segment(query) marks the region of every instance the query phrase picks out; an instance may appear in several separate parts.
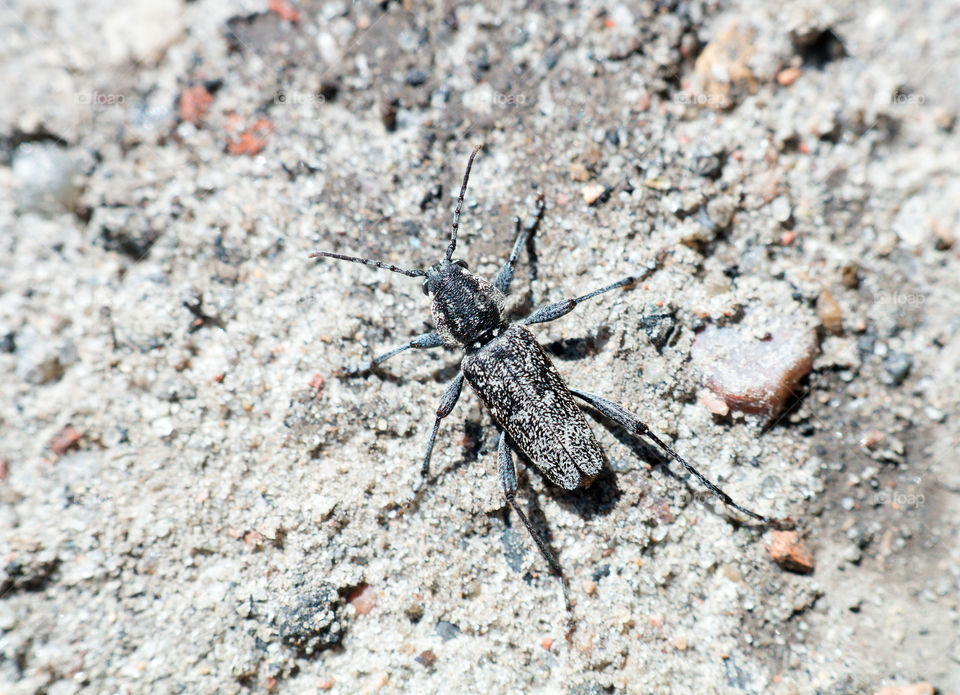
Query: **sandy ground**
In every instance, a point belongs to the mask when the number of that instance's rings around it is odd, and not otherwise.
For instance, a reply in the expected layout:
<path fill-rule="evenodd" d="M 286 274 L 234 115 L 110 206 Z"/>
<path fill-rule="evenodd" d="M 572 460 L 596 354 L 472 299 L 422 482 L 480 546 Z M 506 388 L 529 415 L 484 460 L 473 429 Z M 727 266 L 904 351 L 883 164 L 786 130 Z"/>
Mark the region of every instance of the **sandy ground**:
<path fill-rule="evenodd" d="M 751 2 L 602 4 L 326 3 L 85 1 L 0 5 L 0 246 L 0 693 L 129 693 L 871 693 L 886 686 L 928 683 L 915 692 L 960 693 L 960 471 L 957 464 L 960 351 L 960 148 L 954 124 L 960 104 L 960 14 L 955 3 Z M 404 511 L 440 396 L 459 366 L 453 349 L 403 353 L 374 374 L 346 380 L 334 373 L 431 328 L 418 279 L 306 256 L 320 248 L 421 268 L 441 258 L 466 157 L 482 143 L 466 199 L 458 252 L 478 274 L 493 277 L 513 242 L 514 222 L 542 192 L 547 205 L 541 226 L 521 257 L 511 304 L 518 314 L 636 272 L 665 248 L 665 265 L 641 287 L 606 295 L 535 331 L 568 382 L 624 403 L 742 503 L 764 514 L 797 517 L 815 572 L 788 572 L 771 559 L 772 531 L 730 521 L 702 489 L 607 422 L 590 420 L 611 470 L 586 491 L 563 492 L 520 463 L 521 503 L 548 538 L 569 579 L 577 627 L 568 640 L 558 585 L 497 488 L 494 424 L 468 388 L 441 429 L 429 483 L 415 505 Z M 780 415 L 713 415 L 692 344 L 709 325 L 759 332 L 776 321 L 816 330 L 816 358 Z"/>

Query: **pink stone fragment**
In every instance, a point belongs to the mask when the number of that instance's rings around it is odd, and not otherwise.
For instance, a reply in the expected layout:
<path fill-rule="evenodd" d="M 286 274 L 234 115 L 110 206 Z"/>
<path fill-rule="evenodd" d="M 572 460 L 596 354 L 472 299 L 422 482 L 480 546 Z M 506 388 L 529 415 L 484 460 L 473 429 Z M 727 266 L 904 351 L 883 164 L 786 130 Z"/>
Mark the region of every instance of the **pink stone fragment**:
<path fill-rule="evenodd" d="M 812 328 L 785 317 L 777 317 L 759 326 L 708 327 L 696 336 L 692 349 L 692 359 L 701 372 L 704 385 L 732 409 L 769 418 L 775 416 L 794 392 L 801 379 L 809 373 L 818 349 L 817 334 Z"/>
<path fill-rule="evenodd" d="M 934 695 L 936 690 L 930 682 L 924 681 L 905 685 L 883 687 L 875 691 L 875 695 Z"/>
<path fill-rule="evenodd" d="M 728 414 L 730 409 L 726 401 L 709 389 L 705 389 L 700 395 L 700 402 L 708 411 L 717 416 L 724 417 Z"/>
<path fill-rule="evenodd" d="M 797 531 L 774 531 L 772 544 L 769 549 L 770 554 L 778 565 L 789 571 L 801 574 L 808 574 L 813 573 L 815 566 L 815 560 L 813 555 L 808 549 Z"/>

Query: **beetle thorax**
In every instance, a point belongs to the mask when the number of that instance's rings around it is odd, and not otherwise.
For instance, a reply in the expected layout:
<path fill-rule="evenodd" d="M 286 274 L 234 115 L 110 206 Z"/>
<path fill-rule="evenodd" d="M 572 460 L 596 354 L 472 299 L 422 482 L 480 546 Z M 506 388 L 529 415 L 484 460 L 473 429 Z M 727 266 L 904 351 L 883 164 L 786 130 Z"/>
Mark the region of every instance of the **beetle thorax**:
<path fill-rule="evenodd" d="M 498 329 L 502 327 L 502 314 L 505 298 L 502 292 L 489 282 L 473 274 L 461 264 L 449 261 L 442 261 L 429 268 L 426 286 L 432 298 L 432 312 L 437 332 L 446 344 L 467 348 L 477 342 L 485 342 L 494 336 Z"/>

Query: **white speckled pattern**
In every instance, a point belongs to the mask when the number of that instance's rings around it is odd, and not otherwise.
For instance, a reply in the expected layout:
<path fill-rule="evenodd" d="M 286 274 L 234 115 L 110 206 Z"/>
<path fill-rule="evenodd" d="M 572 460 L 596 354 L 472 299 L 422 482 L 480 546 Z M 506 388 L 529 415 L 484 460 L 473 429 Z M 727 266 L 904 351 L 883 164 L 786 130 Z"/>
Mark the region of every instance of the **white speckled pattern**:
<path fill-rule="evenodd" d="M 580 408 L 576 405 L 560 375 L 530 331 L 519 325 L 513 325 L 478 351 L 466 356 L 462 364 L 463 374 L 515 446 L 556 485 L 572 490 L 599 473 L 602 466 L 602 452 Z"/>

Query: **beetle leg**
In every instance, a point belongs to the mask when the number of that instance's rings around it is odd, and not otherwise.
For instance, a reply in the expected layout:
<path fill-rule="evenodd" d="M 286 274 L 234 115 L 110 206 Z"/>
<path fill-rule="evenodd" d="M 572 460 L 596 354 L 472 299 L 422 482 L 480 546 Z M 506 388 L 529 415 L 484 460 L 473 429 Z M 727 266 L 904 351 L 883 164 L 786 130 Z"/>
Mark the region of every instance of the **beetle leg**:
<path fill-rule="evenodd" d="M 534 210 L 529 213 L 526 221 L 521 221 L 520 217 L 516 217 L 516 239 L 509 259 L 501 269 L 495 279 L 494 284 L 502 293 L 507 294 L 512 280 L 513 273 L 517 260 L 529 234 L 535 231 L 543 215 L 544 205 L 543 194 L 537 196 Z"/>
<path fill-rule="evenodd" d="M 542 306 L 520 322 L 524 325 L 529 325 L 553 321 L 569 313 L 581 303 L 600 294 L 635 283 L 638 279 L 631 276 L 577 298 L 568 299 Z"/>
<path fill-rule="evenodd" d="M 442 397 L 438 407 L 436 417 L 430 437 L 427 449 L 421 468 L 419 477 L 412 489 L 411 500 L 422 487 L 429 471 L 429 466 L 435 441 L 441 420 L 449 415 L 457 402 L 461 392 L 464 378 L 461 372 L 454 379 L 448 386 Z"/>
<path fill-rule="evenodd" d="M 418 336 L 405 344 L 394 348 L 389 351 L 378 356 L 366 364 L 341 368 L 341 373 L 345 376 L 351 377 L 367 373 L 376 366 L 405 350 L 413 348 L 426 349 L 438 347 L 443 345 L 442 338 L 435 332 L 431 332 Z"/>
<path fill-rule="evenodd" d="M 605 416 L 617 422 L 631 432 L 647 438 L 653 442 L 671 458 L 678 462 L 702 484 L 727 505 L 752 518 L 776 529 L 786 529 L 795 527 L 795 521 L 789 518 L 781 519 L 764 516 L 739 505 L 724 491 L 704 476 L 693 466 L 651 432 L 649 428 L 634 415 L 617 404 L 605 398 L 571 388 L 570 392 L 587 403 Z"/>
<path fill-rule="evenodd" d="M 527 517 L 522 511 L 516 501 L 515 497 L 517 486 L 515 467 L 511 451 L 507 443 L 505 434 L 501 431 L 498 447 L 498 476 L 507 502 L 518 515 L 537 546 L 540 552 L 560 581 L 566 609 L 571 616 L 572 622 L 572 607 L 568 593 L 567 584 L 560 565 L 542 537 L 538 534 Z"/>
<path fill-rule="evenodd" d="M 613 290 L 631 285 L 644 280 L 655 272 L 662 264 L 666 252 L 662 251 L 649 263 L 642 273 L 636 276 L 629 276 L 609 285 L 593 291 L 582 296 L 545 305 L 541 307 L 520 322 L 524 325 L 529 325 L 553 321 L 569 313 L 581 303 L 596 296 Z"/>

